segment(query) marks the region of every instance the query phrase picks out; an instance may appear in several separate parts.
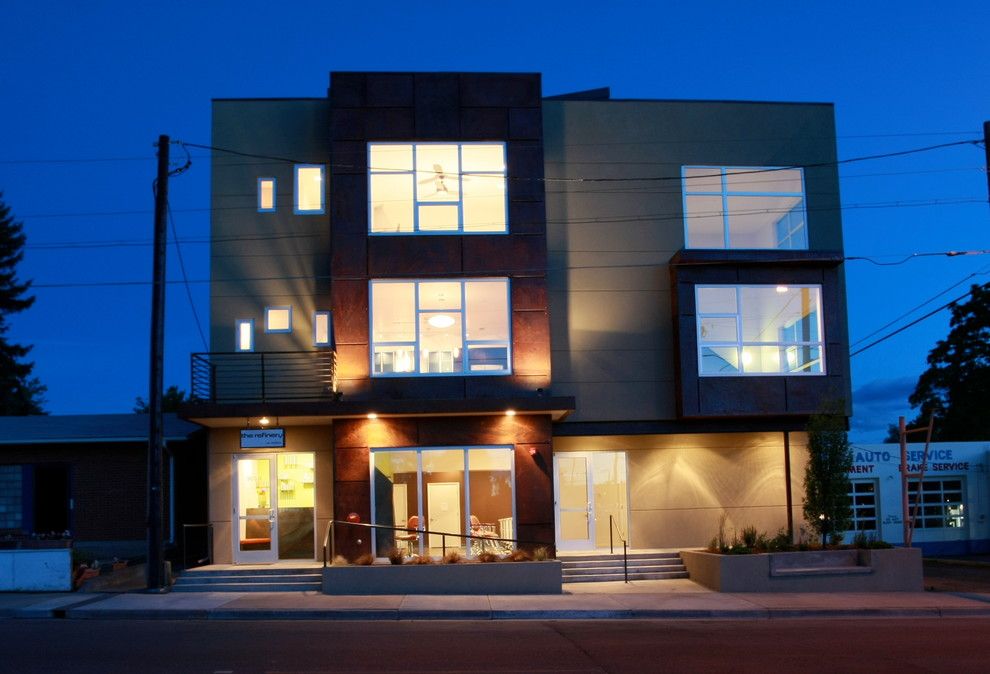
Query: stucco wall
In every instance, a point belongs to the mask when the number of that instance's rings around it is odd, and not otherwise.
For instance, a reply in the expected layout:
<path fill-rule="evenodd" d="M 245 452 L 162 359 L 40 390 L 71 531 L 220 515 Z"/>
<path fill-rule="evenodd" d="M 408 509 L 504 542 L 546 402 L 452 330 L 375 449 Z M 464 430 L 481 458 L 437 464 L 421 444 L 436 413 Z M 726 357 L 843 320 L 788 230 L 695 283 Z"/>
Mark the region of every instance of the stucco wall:
<path fill-rule="evenodd" d="M 210 430 L 209 445 L 209 516 L 214 528 L 214 563 L 229 563 L 233 562 L 232 529 L 233 503 L 232 483 L 233 456 L 267 452 L 273 450 L 241 450 L 239 428 L 215 428 Z M 315 452 L 316 528 L 316 554 L 319 555 L 325 529 L 332 515 L 333 476 L 332 471 L 331 428 L 327 426 L 290 426 L 285 429 L 286 445 L 282 452 Z"/>
<path fill-rule="evenodd" d="M 784 435 L 780 433 L 741 433 L 653 436 L 618 436 L 554 438 L 554 451 L 618 450 L 627 452 L 630 507 L 630 545 L 635 548 L 671 548 L 704 546 L 717 534 L 720 516 L 726 515 L 725 534 L 729 539 L 745 527 L 753 526 L 772 535 L 787 525 Z M 802 524 L 800 512 L 803 495 L 802 483 L 806 461 L 804 434 L 792 433 L 790 442 L 792 502 L 795 532 Z"/>

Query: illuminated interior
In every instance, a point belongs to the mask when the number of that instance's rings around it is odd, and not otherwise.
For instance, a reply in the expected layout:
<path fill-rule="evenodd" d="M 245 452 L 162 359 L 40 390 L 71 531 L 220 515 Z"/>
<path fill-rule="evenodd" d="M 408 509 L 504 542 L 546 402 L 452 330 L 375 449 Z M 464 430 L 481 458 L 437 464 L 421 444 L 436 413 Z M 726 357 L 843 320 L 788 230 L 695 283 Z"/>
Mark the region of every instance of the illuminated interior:
<path fill-rule="evenodd" d="M 369 148 L 369 193 L 370 231 L 377 234 L 506 232 L 506 172 L 504 143 L 420 143 L 412 144 L 370 143 Z"/>
<path fill-rule="evenodd" d="M 682 171 L 684 188 L 684 203 L 686 228 L 686 248 L 784 249 L 808 249 L 802 168 L 774 169 L 760 168 L 684 167 Z"/>
<path fill-rule="evenodd" d="M 825 372 L 822 339 L 820 286 L 697 286 L 699 371 L 702 376 L 724 376 L 754 374 L 781 374 L 794 375 L 821 374 Z"/>
<path fill-rule="evenodd" d="M 253 322 L 249 319 L 237 319 L 235 323 L 236 331 L 236 350 L 246 352 L 253 351 Z"/>
<path fill-rule="evenodd" d="M 406 374 L 442 374 L 505 373 L 510 370 L 509 353 L 509 315 L 508 282 L 504 278 L 466 281 L 395 282 L 389 281 L 375 281 L 371 283 L 373 362 L 373 375 Z"/>
<path fill-rule="evenodd" d="M 324 213 L 324 168 L 320 166 L 311 166 L 301 165 L 295 167 L 295 194 L 296 198 L 295 209 L 297 213 Z"/>
<path fill-rule="evenodd" d="M 290 452 L 269 456 L 244 456 L 237 459 L 238 552 L 267 553 L 276 559 L 315 559 L 314 523 L 315 503 L 315 454 Z"/>

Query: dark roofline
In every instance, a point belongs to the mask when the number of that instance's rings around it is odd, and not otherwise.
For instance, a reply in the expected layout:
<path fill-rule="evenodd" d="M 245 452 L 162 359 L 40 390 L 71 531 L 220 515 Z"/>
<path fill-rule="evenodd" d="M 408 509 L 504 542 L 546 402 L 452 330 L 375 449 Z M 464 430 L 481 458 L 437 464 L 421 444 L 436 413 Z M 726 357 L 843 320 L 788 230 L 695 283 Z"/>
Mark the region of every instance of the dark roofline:
<path fill-rule="evenodd" d="M 759 105 L 783 105 L 806 106 L 824 106 L 835 107 L 835 102 L 793 101 L 749 100 L 717 99 L 658 99 L 636 98 L 609 98 L 605 100 L 579 97 L 579 94 L 566 94 L 559 96 L 544 97 L 543 101 L 576 101 L 594 103 L 684 103 L 707 104 L 736 104 Z"/>
<path fill-rule="evenodd" d="M 215 97 L 210 100 L 213 102 L 241 102 L 264 101 L 326 101 L 327 97 Z"/>

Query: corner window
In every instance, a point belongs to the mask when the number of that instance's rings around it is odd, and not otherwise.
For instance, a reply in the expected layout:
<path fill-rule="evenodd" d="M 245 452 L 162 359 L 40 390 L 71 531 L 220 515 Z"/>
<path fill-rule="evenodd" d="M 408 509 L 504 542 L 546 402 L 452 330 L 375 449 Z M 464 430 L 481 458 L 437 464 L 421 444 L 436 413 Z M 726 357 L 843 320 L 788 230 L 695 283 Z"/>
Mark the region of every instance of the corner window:
<path fill-rule="evenodd" d="M 313 317 L 313 344 L 318 347 L 323 346 L 332 346 L 331 333 L 331 311 L 315 311 Z"/>
<path fill-rule="evenodd" d="M 275 192 L 276 188 L 276 180 L 273 178 L 258 178 L 258 212 L 274 212 L 276 209 Z"/>
<path fill-rule="evenodd" d="M 821 286 L 736 286 L 697 286 L 696 292 L 699 375 L 704 376 L 770 375 L 816 375 L 825 373 L 821 315 Z"/>
<path fill-rule="evenodd" d="M 476 279 L 459 281 L 371 281 L 371 296 L 372 376 L 463 375 L 507 374 L 511 372 L 509 288 L 508 279 Z"/>
<path fill-rule="evenodd" d="M 404 143 L 370 143 L 368 147 L 369 182 L 369 226 L 371 234 L 436 234 L 507 233 L 506 176 L 505 143 Z"/>
<path fill-rule="evenodd" d="M 686 248 L 710 249 L 808 249 L 804 193 L 803 170 L 799 168 L 772 169 L 756 167 L 686 167 L 682 168 L 684 203 Z"/>
<path fill-rule="evenodd" d="M 944 528 L 961 529 L 965 524 L 965 506 L 963 498 L 963 481 L 960 477 L 943 480 L 935 479 L 925 480 L 920 483 L 916 480 L 908 482 L 908 497 L 909 515 L 913 516 L 917 512 L 915 523 L 916 529 L 927 529 Z"/>
<path fill-rule="evenodd" d="M 324 198 L 324 167 L 319 165 L 295 165 L 294 213 L 298 214 L 321 214 L 325 213 Z"/>
<path fill-rule="evenodd" d="M 265 312 L 265 333 L 292 333 L 292 327 L 291 306 L 277 306 L 273 307 L 266 307 Z"/>
<path fill-rule="evenodd" d="M 235 322 L 235 351 L 240 352 L 252 352 L 254 348 L 253 319 L 237 319 Z"/>

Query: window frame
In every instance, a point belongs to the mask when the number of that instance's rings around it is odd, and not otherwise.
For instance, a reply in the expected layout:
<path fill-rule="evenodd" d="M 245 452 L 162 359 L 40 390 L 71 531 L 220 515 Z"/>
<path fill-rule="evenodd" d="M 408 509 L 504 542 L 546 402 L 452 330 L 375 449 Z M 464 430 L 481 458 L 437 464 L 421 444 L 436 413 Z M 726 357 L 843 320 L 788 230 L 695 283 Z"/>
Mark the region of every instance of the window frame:
<path fill-rule="evenodd" d="M 254 319 L 250 318 L 246 319 L 235 319 L 235 338 L 234 351 L 238 353 L 251 353 L 255 351 Z M 248 348 L 241 348 L 241 326 L 245 324 L 249 326 L 249 341 L 250 343 Z"/>
<path fill-rule="evenodd" d="M 724 166 L 702 165 L 681 165 L 682 198 L 682 210 L 684 221 L 684 245 L 686 249 L 705 250 L 809 250 L 809 241 L 807 210 L 807 195 L 804 168 L 799 166 Z M 804 226 L 804 246 L 784 248 L 779 245 L 759 248 L 732 246 L 730 234 L 730 220 L 729 197 L 792 197 L 798 194 L 793 192 L 751 191 L 729 191 L 727 183 L 727 175 L 732 171 L 772 172 L 786 170 L 796 170 L 800 172 L 801 180 L 801 190 L 800 194 Z M 720 213 L 722 221 L 723 246 L 718 248 L 695 246 L 691 245 L 690 226 L 691 216 L 688 209 L 688 196 L 717 196 L 721 198 L 722 209 Z M 713 176 L 717 170 L 720 177 L 720 191 L 690 191 L 689 186 L 691 179 L 686 176 L 686 172 L 691 169 L 710 170 Z M 784 238 L 793 238 L 793 230 Z"/>
<path fill-rule="evenodd" d="M 518 533 L 516 465 L 514 445 L 508 444 L 484 445 L 480 444 L 467 444 L 463 445 L 388 447 L 369 447 L 369 470 L 371 517 L 371 524 L 377 524 L 376 493 L 376 483 L 375 476 L 376 466 L 374 454 L 386 452 L 415 452 L 417 468 L 417 504 L 420 530 L 426 530 L 424 503 L 425 488 L 424 475 L 423 456 L 426 452 L 459 450 L 463 452 L 464 457 L 461 486 L 463 490 L 464 511 L 462 524 L 465 534 L 471 532 L 470 519 L 472 512 L 470 481 L 470 454 L 472 450 L 505 451 L 510 460 L 511 496 L 511 514 L 513 525 L 513 534 Z M 465 547 L 467 556 L 473 557 L 468 542 L 468 536 L 457 540 L 451 547 Z M 420 553 L 429 548 L 425 541 L 426 536 L 420 535 L 417 545 Z M 377 555 L 377 536 L 371 536 L 373 554 Z M 397 522 L 392 526 L 400 526 Z"/>
<path fill-rule="evenodd" d="M 291 334 L 293 325 L 293 313 L 291 305 L 274 305 L 272 306 L 266 306 L 264 310 L 264 325 L 266 334 Z M 281 329 L 274 329 L 270 328 L 270 312 L 274 311 L 286 311 L 288 315 L 287 328 Z"/>
<path fill-rule="evenodd" d="M 257 198 L 257 212 L 262 213 L 269 213 L 276 212 L 277 206 L 277 179 L 273 177 L 259 177 L 257 180 L 257 187 L 258 191 Z M 268 208 L 263 207 L 262 200 L 262 187 L 263 183 L 271 183 L 272 206 Z"/>
<path fill-rule="evenodd" d="M 762 288 L 773 289 L 783 284 L 738 283 L 734 284 L 698 283 L 694 285 L 695 315 L 695 331 L 697 370 L 699 377 L 811 377 L 828 375 L 826 349 L 827 341 L 825 337 L 823 285 L 819 284 L 786 284 L 786 288 L 812 288 L 818 290 L 818 341 L 748 341 L 743 339 L 744 312 L 741 303 L 741 289 L 746 288 Z M 820 372 L 810 372 L 804 367 L 803 371 L 751 372 L 739 371 L 733 372 L 704 372 L 703 363 L 703 348 L 736 348 L 742 364 L 742 349 L 746 347 L 768 347 L 810 347 L 819 349 Z M 707 288 L 733 288 L 736 292 L 736 313 L 702 312 L 700 306 L 700 291 Z M 735 318 L 736 341 L 702 341 L 702 318 Z"/>
<path fill-rule="evenodd" d="M 968 519 L 970 515 L 966 514 L 967 499 L 966 494 L 966 476 L 943 476 L 927 476 L 920 481 L 922 498 L 917 507 L 917 517 L 914 521 L 914 531 L 947 530 L 959 532 L 966 532 L 969 526 Z M 908 518 L 914 518 L 919 484 L 919 479 L 910 479 L 907 484 Z M 925 503 L 925 494 L 938 494 L 938 502 Z M 959 500 L 947 501 L 945 495 L 947 491 L 951 493 L 959 492 Z M 943 526 L 926 526 L 927 520 L 936 518 L 941 520 Z M 930 515 L 925 512 L 927 508 L 940 507 L 941 515 Z M 958 489 L 947 490 L 945 486 L 947 482 L 959 482 Z M 940 487 L 936 490 L 925 490 L 924 485 L 929 483 L 937 483 Z M 960 515 L 951 515 L 948 510 L 953 506 L 959 506 Z M 951 520 L 958 520 L 958 526 L 951 526 L 946 523 Z"/>
<path fill-rule="evenodd" d="M 294 164 L 293 170 L 294 186 L 293 213 L 297 215 L 321 215 L 326 213 L 326 167 L 322 164 Z M 301 169 L 314 169 L 319 169 L 320 175 L 320 205 L 319 209 L 300 209 L 299 203 L 300 193 L 300 184 L 299 175 Z"/>
<path fill-rule="evenodd" d="M 368 235 L 378 236 L 485 235 L 509 235 L 508 154 L 507 141 L 455 141 L 368 142 L 366 148 L 367 173 L 368 177 L 367 186 L 368 192 L 367 203 Z M 502 151 L 504 171 L 464 171 L 462 167 L 457 173 L 458 187 L 458 199 L 454 201 L 434 201 L 424 202 L 417 199 L 416 175 L 417 169 L 417 146 L 455 145 L 457 149 L 459 166 L 463 167 L 463 147 L 468 146 L 500 146 Z M 412 181 L 412 195 L 413 230 L 404 232 L 383 232 L 373 230 L 372 175 L 405 175 L 409 174 Z M 462 177 L 466 175 L 502 176 L 504 185 L 503 226 L 502 230 L 464 231 L 464 194 Z M 457 230 L 420 230 L 420 208 L 420 204 L 437 205 L 457 205 L 458 225 Z M 378 169 L 372 166 L 371 155 L 373 146 L 409 146 L 411 150 L 412 168 L 408 170 Z"/>
<path fill-rule="evenodd" d="M 479 277 L 467 278 L 370 279 L 368 289 L 369 317 L 369 366 L 372 378 L 422 377 L 487 376 L 508 376 L 513 373 L 512 360 L 512 312 L 511 279 L 507 277 Z M 421 343 L 419 315 L 425 313 L 436 313 L 436 309 L 420 309 L 419 284 L 437 282 L 460 284 L 460 310 L 446 310 L 450 313 L 459 312 L 461 317 L 461 349 L 463 353 L 462 370 L 447 372 L 419 372 Z M 414 285 L 413 299 L 414 303 L 413 311 L 415 316 L 413 341 L 376 341 L 374 331 L 375 308 L 374 303 L 374 285 L 379 284 L 410 284 Z M 506 318 L 507 340 L 488 340 L 468 339 L 466 335 L 468 320 L 467 315 L 466 284 L 473 282 L 504 283 L 506 298 Z M 414 372 L 375 372 L 376 348 L 380 346 L 413 347 Z M 506 370 L 470 370 L 470 360 L 467 355 L 470 346 L 506 346 Z"/>
<path fill-rule="evenodd" d="M 880 499 L 879 481 L 873 477 L 863 479 L 851 479 L 849 495 L 851 514 L 850 520 L 851 524 L 849 531 L 857 533 L 867 533 L 872 532 L 878 535 L 881 521 L 882 523 L 880 508 L 881 504 Z M 858 515 L 860 510 L 870 509 L 870 505 L 858 505 L 855 498 L 870 492 L 856 492 L 857 485 L 871 485 L 873 489 L 872 494 L 874 502 L 872 506 L 874 513 L 872 517 Z M 873 527 L 861 527 L 860 524 L 872 522 Z"/>
<path fill-rule="evenodd" d="M 332 312 L 328 310 L 317 310 L 313 312 L 312 327 L 313 347 L 330 347 L 333 343 L 333 333 Z M 317 336 L 318 332 L 317 327 L 319 318 L 324 316 L 327 318 L 327 341 L 320 341 Z"/>

